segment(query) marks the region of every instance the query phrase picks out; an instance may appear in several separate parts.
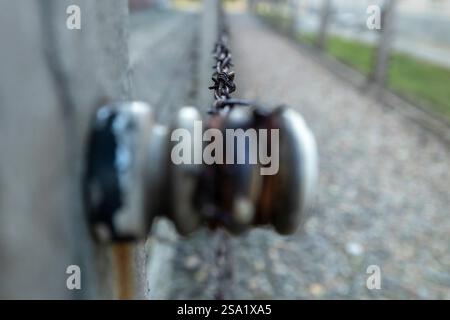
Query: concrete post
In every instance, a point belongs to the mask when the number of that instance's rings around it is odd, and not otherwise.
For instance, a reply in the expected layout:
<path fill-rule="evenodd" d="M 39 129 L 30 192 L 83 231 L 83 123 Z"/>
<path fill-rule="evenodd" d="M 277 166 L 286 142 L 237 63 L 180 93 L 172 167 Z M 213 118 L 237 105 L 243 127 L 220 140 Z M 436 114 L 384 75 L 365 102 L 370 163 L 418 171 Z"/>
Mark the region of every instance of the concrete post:
<path fill-rule="evenodd" d="M 370 76 L 370 80 L 374 83 L 376 87 L 383 88 L 386 84 L 389 65 L 390 53 L 394 36 L 394 19 L 396 0 L 386 0 L 384 6 L 382 10 L 382 27 L 380 31 L 378 46 L 376 52 L 372 75 Z"/>
<path fill-rule="evenodd" d="M 326 41 L 329 23 L 332 12 L 332 1 L 330 0 L 323 0 L 321 12 L 320 23 L 317 40 L 317 46 L 322 49 L 324 49 L 326 45 Z"/>
<path fill-rule="evenodd" d="M 128 5 L 126 0 L 43 0 L 39 1 L 0 1 L 0 39 L 2 46 L 0 53 L 1 72 L 0 78 L 0 260 L 2 265 L 0 275 L 0 298 L 115 298 L 121 290 L 116 265 L 112 248 L 95 244 L 88 233 L 83 210 L 81 191 L 81 176 L 83 169 L 84 146 L 90 118 L 94 111 L 103 101 L 128 99 L 130 90 L 128 72 L 127 22 Z M 69 290 L 66 286 L 68 265 L 78 265 L 81 269 L 81 290 Z M 66 26 L 68 5 L 77 5 L 81 10 L 81 30 L 69 30 Z M 138 277 L 143 277 L 143 257 L 131 258 L 128 269 L 119 266 L 122 271 L 132 269 Z M 144 288 L 135 285 L 132 296 L 144 297 Z M 131 248 L 131 255 L 142 255 L 142 250 Z M 135 283 L 145 283 L 141 278 Z"/>

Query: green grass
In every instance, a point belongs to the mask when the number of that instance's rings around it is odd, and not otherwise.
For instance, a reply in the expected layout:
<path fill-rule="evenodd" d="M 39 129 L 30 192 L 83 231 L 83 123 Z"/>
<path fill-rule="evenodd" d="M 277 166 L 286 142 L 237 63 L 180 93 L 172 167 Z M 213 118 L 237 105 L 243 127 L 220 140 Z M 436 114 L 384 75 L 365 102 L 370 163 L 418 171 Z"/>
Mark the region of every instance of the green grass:
<path fill-rule="evenodd" d="M 297 40 L 302 41 L 300 42 L 305 42 L 311 45 L 313 45 L 315 44 L 317 40 L 316 41 L 317 37 L 312 33 L 308 33 L 302 32 L 297 34 Z"/>
<path fill-rule="evenodd" d="M 393 90 L 403 94 L 411 99 L 418 100 L 419 103 L 429 104 L 435 111 L 450 119 L 450 69 L 430 63 L 402 54 L 392 54 L 389 73 L 389 85 Z"/>
<path fill-rule="evenodd" d="M 367 75 L 371 72 L 371 67 L 373 62 L 374 56 L 374 47 L 364 43 L 349 40 L 333 36 L 332 36 L 327 39 L 327 43 L 326 50 L 329 54 L 349 65 L 356 68 L 361 72 Z"/>
<path fill-rule="evenodd" d="M 397 53 L 393 53 L 391 57 L 388 80 L 388 87 L 394 91 L 421 105 L 430 106 L 432 110 L 450 119 L 450 69 L 445 67 L 430 63 L 405 54 Z M 372 45 L 333 36 L 328 38 L 327 46 L 326 50 L 329 54 L 365 74 L 369 75 L 372 69 L 374 59 L 375 49 Z M 305 41 L 310 43 L 314 43 L 314 36 L 309 34 L 299 36 Z"/>
<path fill-rule="evenodd" d="M 280 31 L 285 32 L 289 32 L 291 28 L 293 16 L 290 12 L 281 6 L 271 6 L 268 4 L 262 3 L 257 6 L 257 11 L 260 16 L 265 20 L 274 28 Z"/>
<path fill-rule="evenodd" d="M 427 62 L 405 54 L 397 53 L 392 53 L 391 58 L 388 76 L 388 87 L 395 92 L 421 105 L 428 106 L 434 111 L 450 120 L 450 68 L 448 68 Z M 327 40 L 327 44 L 326 49 L 327 53 L 348 65 L 358 70 L 367 76 L 371 73 L 375 54 L 375 47 L 372 45 L 331 35 Z M 289 25 L 290 21 L 284 17 L 278 12 L 267 10 L 262 10 L 262 15 L 271 25 L 279 30 L 285 30 Z M 316 35 L 312 33 L 299 33 L 296 40 L 308 43 L 313 46 L 316 42 Z"/>

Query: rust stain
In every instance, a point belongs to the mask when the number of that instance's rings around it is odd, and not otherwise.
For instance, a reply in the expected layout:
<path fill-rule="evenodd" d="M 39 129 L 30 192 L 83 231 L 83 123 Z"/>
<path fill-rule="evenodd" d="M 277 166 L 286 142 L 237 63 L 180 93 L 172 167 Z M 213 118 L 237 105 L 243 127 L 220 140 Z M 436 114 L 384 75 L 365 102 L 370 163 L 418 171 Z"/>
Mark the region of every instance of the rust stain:
<path fill-rule="evenodd" d="M 129 300 L 133 299 L 133 284 L 134 278 L 133 274 L 132 257 L 132 245 L 128 244 L 116 244 L 113 249 L 116 271 L 117 297 L 120 300 Z"/>

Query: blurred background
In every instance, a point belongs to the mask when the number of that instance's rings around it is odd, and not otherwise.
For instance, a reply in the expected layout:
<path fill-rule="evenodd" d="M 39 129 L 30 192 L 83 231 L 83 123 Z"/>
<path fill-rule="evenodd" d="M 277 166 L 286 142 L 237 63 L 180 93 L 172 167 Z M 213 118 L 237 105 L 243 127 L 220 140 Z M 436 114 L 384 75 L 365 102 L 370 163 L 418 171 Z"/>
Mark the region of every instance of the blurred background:
<path fill-rule="evenodd" d="M 290 237 L 281 237 L 268 230 L 254 230 L 244 237 L 232 239 L 230 254 L 232 275 L 224 290 L 230 298 L 429 299 L 450 299 L 450 193 L 449 189 L 450 161 L 448 148 L 450 104 L 450 33 L 450 2 L 445 0 L 389 1 L 314 0 L 270 1 L 224 1 L 230 28 L 238 91 L 233 96 L 259 100 L 271 104 L 285 103 L 296 108 L 303 114 L 318 139 L 321 175 L 317 205 L 301 233 Z M 207 298 L 213 296 L 218 287 L 213 247 L 220 239 L 204 231 L 187 240 L 179 241 L 164 252 L 172 252 L 171 282 L 167 282 L 167 296 L 172 298 L 195 297 Z M 154 9 L 137 11 L 131 15 L 131 21 L 152 13 L 178 15 L 183 29 L 174 27 L 177 33 L 160 41 L 162 46 L 185 43 L 184 49 L 196 42 L 190 39 L 205 32 L 195 17 L 208 8 L 200 1 L 174 1 L 154 4 Z M 382 290 L 370 290 L 366 288 L 367 268 L 370 264 L 379 266 L 382 274 Z M 379 6 L 382 18 L 382 30 L 369 30 L 366 24 L 369 15 L 366 11 L 371 4 Z M 132 2 L 132 8 L 139 6 L 143 1 Z M 179 68 L 180 64 L 172 63 L 172 68 Z"/>
<path fill-rule="evenodd" d="M 450 299 L 450 0 L 230 0 L 223 2 L 231 35 L 231 48 L 235 63 L 237 91 L 233 97 L 259 100 L 272 106 L 284 103 L 295 108 L 302 114 L 316 136 L 320 158 L 319 190 L 315 207 L 299 232 L 285 238 L 268 229 L 258 229 L 228 240 L 226 264 L 218 266 L 216 254 L 224 240 L 222 235 L 204 229 L 187 238 L 179 238 L 170 222 L 163 219 L 156 222 L 147 241 L 136 245 L 130 262 L 136 289 L 135 297 L 155 299 L 212 299 L 220 292 L 225 298 L 251 299 Z M 147 101 L 156 109 L 158 121 L 165 124 L 180 106 L 192 105 L 206 111 L 213 99 L 207 88 L 211 83 L 212 50 L 217 34 L 217 0 L 62 0 L 0 1 L 0 39 L 5 45 L 1 52 L 0 103 L 0 298 L 113 298 L 121 284 L 115 272 L 119 267 L 110 248 L 93 243 L 87 231 L 83 212 L 80 181 L 86 137 L 90 116 L 102 101 L 130 99 Z M 65 267 L 78 264 L 83 271 L 83 290 L 67 291 Z M 66 6 L 77 3 L 82 10 L 82 31 L 66 30 Z M 380 6 L 381 29 L 369 30 L 367 8 L 372 5 Z M 381 289 L 367 288 L 368 268 L 374 265 L 380 268 Z"/>

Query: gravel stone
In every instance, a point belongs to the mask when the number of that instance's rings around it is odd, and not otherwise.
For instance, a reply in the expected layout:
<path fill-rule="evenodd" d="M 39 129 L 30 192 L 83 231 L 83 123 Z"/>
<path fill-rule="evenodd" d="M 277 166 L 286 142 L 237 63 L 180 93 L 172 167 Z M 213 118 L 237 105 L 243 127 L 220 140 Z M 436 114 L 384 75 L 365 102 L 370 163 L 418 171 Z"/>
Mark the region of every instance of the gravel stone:
<path fill-rule="evenodd" d="M 284 103 L 296 109 L 302 114 L 316 136 L 320 158 L 320 171 L 318 195 L 310 218 L 299 232 L 285 238 L 266 228 L 256 229 L 230 240 L 232 272 L 227 298 L 251 299 L 260 298 L 287 299 L 436 299 L 450 299 L 450 218 L 450 149 L 435 136 L 406 118 L 394 108 L 387 108 L 333 74 L 297 48 L 291 41 L 271 31 L 254 18 L 243 15 L 230 17 L 232 48 L 235 63 L 237 92 L 232 95 L 237 98 L 254 99 L 274 106 Z M 190 237 L 175 241 L 169 298 L 202 299 L 213 299 L 218 287 L 215 261 L 215 249 L 222 238 L 207 230 L 201 230 Z M 372 264 L 381 268 L 381 290 L 370 290 L 366 287 L 367 269 Z M 201 276 L 195 276 L 201 269 Z"/>

